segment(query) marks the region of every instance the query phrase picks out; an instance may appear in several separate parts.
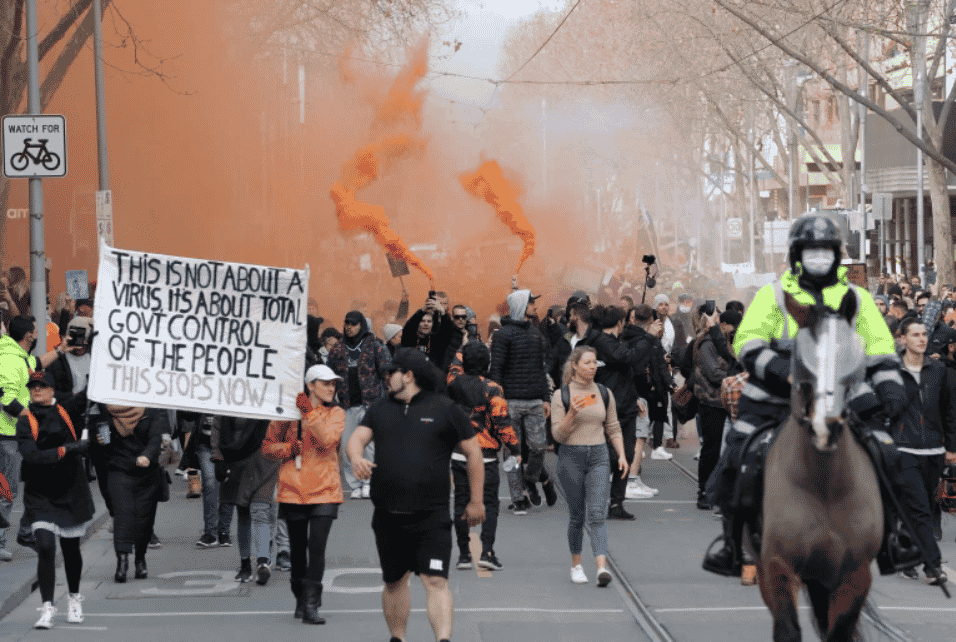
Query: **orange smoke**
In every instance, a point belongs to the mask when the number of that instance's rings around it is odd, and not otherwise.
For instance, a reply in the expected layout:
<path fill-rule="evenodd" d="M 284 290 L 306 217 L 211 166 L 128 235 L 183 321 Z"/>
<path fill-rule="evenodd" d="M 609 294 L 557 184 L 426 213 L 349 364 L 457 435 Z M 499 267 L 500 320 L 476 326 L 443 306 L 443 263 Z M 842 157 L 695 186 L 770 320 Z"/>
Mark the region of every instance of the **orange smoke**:
<path fill-rule="evenodd" d="M 482 198 L 492 205 L 501 221 L 507 225 L 510 231 L 521 238 L 524 245 L 515 273 L 517 274 L 526 260 L 535 252 L 535 230 L 524 215 L 521 207 L 517 200 L 521 193 L 520 186 L 505 178 L 497 161 L 485 161 L 474 173 L 465 173 L 459 176 L 464 189 L 476 197 Z"/>
<path fill-rule="evenodd" d="M 421 125 L 421 112 L 425 95 L 414 87 L 427 71 L 425 46 L 416 51 L 409 66 L 401 71 L 383 97 L 369 97 L 375 106 L 376 120 L 372 129 L 380 131 L 378 140 L 359 149 L 351 160 L 343 167 L 341 180 L 332 186 L 330 194 L 335 204 L 340 227 L 344 232 L 361 228 L 373 234 L 376 241 L 394 257 L 402 260 L 419 270 L 434 283 L 434 274 L 409 248 L 399 234 L 392 229 L 383 207 L 359 201 L 354 193 L 365 188 L 380 177 L 392 162 L 424 149 L 426 140 L 415 134 Z M 341 67 L 343 80 L 348 81 L 351 77 L 343 58 Z M 395 131 L 410 127 L 413 131 Z"/>

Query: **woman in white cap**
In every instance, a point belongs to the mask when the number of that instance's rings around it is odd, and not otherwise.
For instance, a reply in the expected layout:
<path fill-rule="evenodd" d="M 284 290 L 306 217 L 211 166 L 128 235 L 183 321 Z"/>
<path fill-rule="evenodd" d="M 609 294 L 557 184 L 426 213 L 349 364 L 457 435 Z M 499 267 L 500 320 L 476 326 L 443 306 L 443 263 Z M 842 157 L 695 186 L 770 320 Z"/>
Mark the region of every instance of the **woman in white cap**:
<path fill-rule="evenodd" d="M 308 394 L 300 393 L 295 403 L 302 413 L 301 421 L 275 421 L 270 424 L 262 448 L 264 454 L 281 462 L 279 474 L 277 500 L 280 505 L 280 516 L 287 521 L 291 553 L 291 586 L 297 601 L 295 616 L 310 624 L 324 624 L 325 620 L 317 614 L 321 605 L 322 583 L 325 567 L 325 550 L 331 527 L 343 498 L 338 457 L 338 450 L 345 423 L 345 411 L 334 403 L 337 382 L 340 378 L 326 365 L 315 365 L 307 371 L 305 379 Z"/>

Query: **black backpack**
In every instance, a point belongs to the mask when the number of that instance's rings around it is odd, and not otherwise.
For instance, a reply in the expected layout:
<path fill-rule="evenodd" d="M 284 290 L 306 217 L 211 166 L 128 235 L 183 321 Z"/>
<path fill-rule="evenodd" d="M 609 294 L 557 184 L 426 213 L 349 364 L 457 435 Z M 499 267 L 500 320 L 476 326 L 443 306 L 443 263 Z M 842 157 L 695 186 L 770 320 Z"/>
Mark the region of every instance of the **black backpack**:
<path fill-rule="evenodd" d="M 561 390 L 561 400 L 566 413 L 569 411 L 571 403 L 569 386 L 565 385 L 562 385 Z M 597 385 L 601 396 L 605 406 L 606 413 L 608 409 L 610 400 L 609 390 L 602 384 L 598 383 Z"/>

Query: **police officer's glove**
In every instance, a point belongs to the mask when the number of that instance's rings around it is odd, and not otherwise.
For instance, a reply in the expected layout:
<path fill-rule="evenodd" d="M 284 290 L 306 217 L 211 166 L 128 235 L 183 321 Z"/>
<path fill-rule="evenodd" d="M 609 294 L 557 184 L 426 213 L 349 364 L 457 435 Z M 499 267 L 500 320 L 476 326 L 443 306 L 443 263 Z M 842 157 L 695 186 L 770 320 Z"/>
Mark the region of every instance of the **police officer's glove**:
<path fill-rule="evenodd" d="M 225 481 L 228 475 L 229 471 L 227 464 L 221 460 L 213 460 L 214 468 L 214 474 L 217 481 L 221 483 Z"/>

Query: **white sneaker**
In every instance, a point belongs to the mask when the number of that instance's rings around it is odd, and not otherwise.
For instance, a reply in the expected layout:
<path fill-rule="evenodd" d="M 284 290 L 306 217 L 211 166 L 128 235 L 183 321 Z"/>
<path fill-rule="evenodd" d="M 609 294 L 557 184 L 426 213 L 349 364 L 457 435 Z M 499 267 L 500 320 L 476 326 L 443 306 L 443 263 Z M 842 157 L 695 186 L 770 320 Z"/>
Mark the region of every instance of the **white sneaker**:
<path fill-rule="evenodd" d="M 582 565 L 579 564 L 571 568 L 570 574 L 572 583 L 579 584 L 584 584 L 588 583 L 588 579 L 583 569 Z"/>
<path fill-rule="evenodd" d="M 652 494 L 652 495 L 656 495 L 659 493 L 659 489 L 653 488 L 646 485 L 640 477 L 637 477 L 634 482 L 633 486 L 639 489 Z"/>
<path fill-rule="evenodd" d="M 699 461 L 700 457 L 700 450 L 698 450 L 698 452 L 694 455 L 693 459 Z"/>
<path fill-rule="evenodd" d="M 78 593 L 76 594 L 69 594 L 68 609 L 68 622 L 73 623 L 82 623 L 84 620 L 81 603 L 84 599 L 82 595 Z"/>
<path fill-rule="evenodd" d="M 364 484 L 361 488 L 361 493 L 360 491 L 361 498 L 368 499 L 370 498 L 370 485 L 368 484 Z"/>
<path fill-rule="evenodd" d="M 42 606 L 36 610 L 41 611 L 41 618 L 35 623 L 35 628 L 40 629 L 52 629 L 54 616 L 57 612 L 51 602 L 44 602 Z"/>
<path fill-rule="evenodd" d="M 649 499 L 655 496 L 654 494 L 645 491 L 639 487 L 633 486 L 635 487 L 626 487 L 625 495 L 625 499 Z"/>
<path fill-rule="evenodd" d="M 12 553 L 5 545 L 0 547 L 0 561 L 4 561 L 7 562 L 12 561 L 13 557 Z"/>
<path fill-rule="evenodd" d="M 653 450 L 651 454 L 651 459 L 656 460 L 669 460 L 673 458 L 673 454 L 669 453 L 661 446 Z"/>
<path fill-rule="evenodd" d="M 353 490 L 350 495 L 351 499 L 361 499 L 362 497 L 362 487 L 360 487 Z"/>

